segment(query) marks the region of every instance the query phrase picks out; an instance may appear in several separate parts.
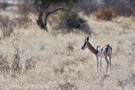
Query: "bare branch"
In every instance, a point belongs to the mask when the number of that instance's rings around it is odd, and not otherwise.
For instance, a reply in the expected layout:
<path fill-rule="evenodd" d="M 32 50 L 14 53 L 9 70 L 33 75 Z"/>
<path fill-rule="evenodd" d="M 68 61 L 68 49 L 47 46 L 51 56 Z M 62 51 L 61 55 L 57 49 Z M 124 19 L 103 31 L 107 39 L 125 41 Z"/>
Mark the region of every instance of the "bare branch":
<path fill-rule="evenodd" d="M 44 21 L 44 27 L 48 32 L 47 24 L 47 20 L 50 15 L 58 11 L 62 10 L 67 11 L 71 11 L 69 9 L 63 8 L 59 8 L 53 11 L 51 11 L 47 13 L 45 18 Z"/>

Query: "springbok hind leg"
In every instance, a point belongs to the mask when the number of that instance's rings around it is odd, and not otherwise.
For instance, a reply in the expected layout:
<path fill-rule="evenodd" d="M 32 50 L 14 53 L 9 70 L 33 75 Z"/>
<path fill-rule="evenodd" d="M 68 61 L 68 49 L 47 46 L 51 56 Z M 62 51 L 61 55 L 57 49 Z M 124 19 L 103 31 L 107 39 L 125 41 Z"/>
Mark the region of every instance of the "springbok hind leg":
<path fill-rule="evenodd" d="M 108 64 L 109 62 L 106 55 L 105 59 L 107 63 L 107 67 L 106 71 L 108 71 Z"/>
<path fill-rule="evenodd" d="M 111 56 L 109 54 L 109 57 L 110 67 L 111 69 Z"/>
<path fill-rule="evenodd" d="M 102 67 L 102 58 L 100 58 L 100 67 Z"/>
<path fill-rule="evenodd" d="M 97 60 L 97 69 L 99 65 L 99 63 L 98 56 L 96 56 Z"/>

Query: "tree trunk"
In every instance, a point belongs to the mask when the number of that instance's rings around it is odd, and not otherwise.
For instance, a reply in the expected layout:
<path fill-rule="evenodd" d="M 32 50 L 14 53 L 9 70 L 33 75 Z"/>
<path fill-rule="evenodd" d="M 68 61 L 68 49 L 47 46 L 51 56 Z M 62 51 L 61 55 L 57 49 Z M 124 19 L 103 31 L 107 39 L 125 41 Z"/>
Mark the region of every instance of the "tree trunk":
<path fill-rule="evenodd" d="M 40 4 L 42 5 L 38 5 L 37 10 L 39 13 L 38 19 L 36 20 L 37 24 L 40 28 L 45 29 L 47 31 L 48 31 L 47 24 L 47 20 L 50 15 L 60 10 L 64 10 L 69 11 L 68 9 L 63 8 L 59 8 L 55 10 L 51 11 L 47 13 L 46 14 L 44 19 L 44 23 L 43 21 L 42 17 L 43 19 L 43 15 L 46 9 L 50 7 L 50 3 L 45 4 L 47 5 Z"/>
<path fill-rule="evenodd" d="M 45 18 L 44 21 L 44 27 L 48 32 L 47 24 L 47 20 L 50 15 L 60 10 L 70 11 L 70 10 L 63 8 L 59 8 L 53 11 L 51 11 L 47 13 Z"/>
<path fill-rule="evenodd" d="M 50 5 L 50 3 L 49 3 L 47 4 L 45 5 L 47 6 L 43 5 L 39 5 L 37 8 L 37 10 L 39 13 L 38 19 L 36 20 L 37 24 L 39 27 L 48 31 L 46 28 L 46 26 L 43 21 L 42 19 L 45 9 L 47 9 Z"/>

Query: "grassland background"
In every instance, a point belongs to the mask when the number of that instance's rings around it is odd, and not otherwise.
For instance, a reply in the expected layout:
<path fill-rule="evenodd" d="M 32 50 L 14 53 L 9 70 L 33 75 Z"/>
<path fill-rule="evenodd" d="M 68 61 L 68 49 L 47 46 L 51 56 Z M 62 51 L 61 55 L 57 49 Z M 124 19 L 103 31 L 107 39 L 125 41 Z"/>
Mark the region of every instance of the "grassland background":
<path fill-rule="evenodd" d="M 22 51 L 20 55 L 21 59 L 20 60 L 20 64 L 22 68 L 20 69 L 19 73 L 14 73 L 10 70 L 10 72 L 6 73 L 2 71 L 3 63 L 1 60 L 0 67 L 1 72 L 0 75 L 0 89 L 9 89 L 13 90 L 22 89 L 30 89 L 58 90 L 125 90 L 134 90 L 135 88 L 135 29 L 135 23 L 129 16 L 128 18 L 124 17 L 118 17 L 110 21 L 98 21 L 95 17 L 91 15 L 87 16 L 82 13 L 78 14 L 86 20 L 90 27 L 91 28 L 90 43 L 96 48 L 97 45 L 107 44 L 111 45 L 113 49 L 112 64 L 112 69 L 109 69 L 106 76 L 106 63 L 103 58 L 103 67 L 97 70 L 96 65 L 96 57 L 88 50 L 81 50 L 81 46 L 83 45 L 86 34 L 82 33 L 54 34 L 51 33 L 51 26 L 49 32 L 43 31 L 36 25 L 35 18 L 37 18 L 35 15 L 31 14 L 30 17 L 33 18 L 32 24 L 25 27 L 15 29 L 13 34 L 9 37 L 2 38 L 2 33 L 1 31 L 0 48 L 0 53 L 3 57 L 7 57 L 7 62 L 11 68 L 14 58 L 15 53 L 15 47 Z M 11 10 L 13 8 L 8 8 L 5 10 L 0 12 L 0 14 L 6 16 L 10 15 L 10 18 L 17 17 L 17 14 Z M 29 69 L 26 67 L 28 62 Z"/>

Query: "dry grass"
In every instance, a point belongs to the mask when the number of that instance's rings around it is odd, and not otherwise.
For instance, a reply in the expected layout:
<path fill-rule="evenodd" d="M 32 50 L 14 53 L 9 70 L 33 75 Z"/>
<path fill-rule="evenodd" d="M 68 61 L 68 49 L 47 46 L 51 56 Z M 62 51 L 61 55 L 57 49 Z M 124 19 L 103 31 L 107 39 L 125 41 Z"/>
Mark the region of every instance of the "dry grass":
<path fill-rule="evenodd" d="M 135 22 L 135 17 L 131 17 L 131 21 L 134 22 Z"/>
<path fill-rule="evenodd" d="M 3 10 L 0 9 L 1 14 L 0 17 L 0 29 L 1 29 L 0 33 L 1 33 L 0 37 L 7 37 L 11 35 L 13 32 L 14 34 L 15 29 L 16 29 L 20 28 L 19 29 L 23 27 L 27 28 L 31 23 L 32 25 L 32 21 L 33 21 L 31 17 L 27 16 L 33 11 L 29 9 L 30 7 L 30 6 L 28 7 L 27 3 L 25 6 L 21 5 L 17 5 L 17 6 L 14 5 L 8 6 Z"/>
<path fill-rule="evenodd" d="M 12 35 L 8 37 L 0 39 L 0 71 L 3 73 L 0 73 L 0 89 L 33 89 L 56 90 L 113 90 L 135 90 L 134 84 L 135 80 L 135 54 L 134 56 L 135 50 L 135 39 L 134 41 L 135 35 L 134 25 L 135 24 L 123 17 L 118 18 L 108 22 L 104 21 L 96 21 L 93 16 L 89 17 L 82 15 L 92 29 L 93 30 L 90 39 L 91 44 L 95 47 L 98 45 L 106 44 L 110 44 L 113 48 L 112 69 L 110 69 L 106 75 L 106 63 L 103 58 L 103 67 L 97 70 L 96 65 L 96 57 L 92 53 L 87 50 L 81 51 L 81 47 L 84 42 L 84 38 L 86 34 L 82 33 L 78 34 L 73 33 L 63 34 L 58 34 L 55 36 L 52 35 L 52 33 L 47 33 L 39 29 L 36 24 L 29 26 L 27 29 L 23 28 L 19 29 L 18 34 Z M 128 28 L 125 27 L 128 25 Z"/>
<path fill-rule="evenodd" d="M 102 8 L 98 10 L 98 11 L 94 13 L 94 16 L 99 20 L 111 20 L 117 16 L 118 16 L 118 10 L 115 10 L 115 8 L 111 7 L 107 8 Z"/>

